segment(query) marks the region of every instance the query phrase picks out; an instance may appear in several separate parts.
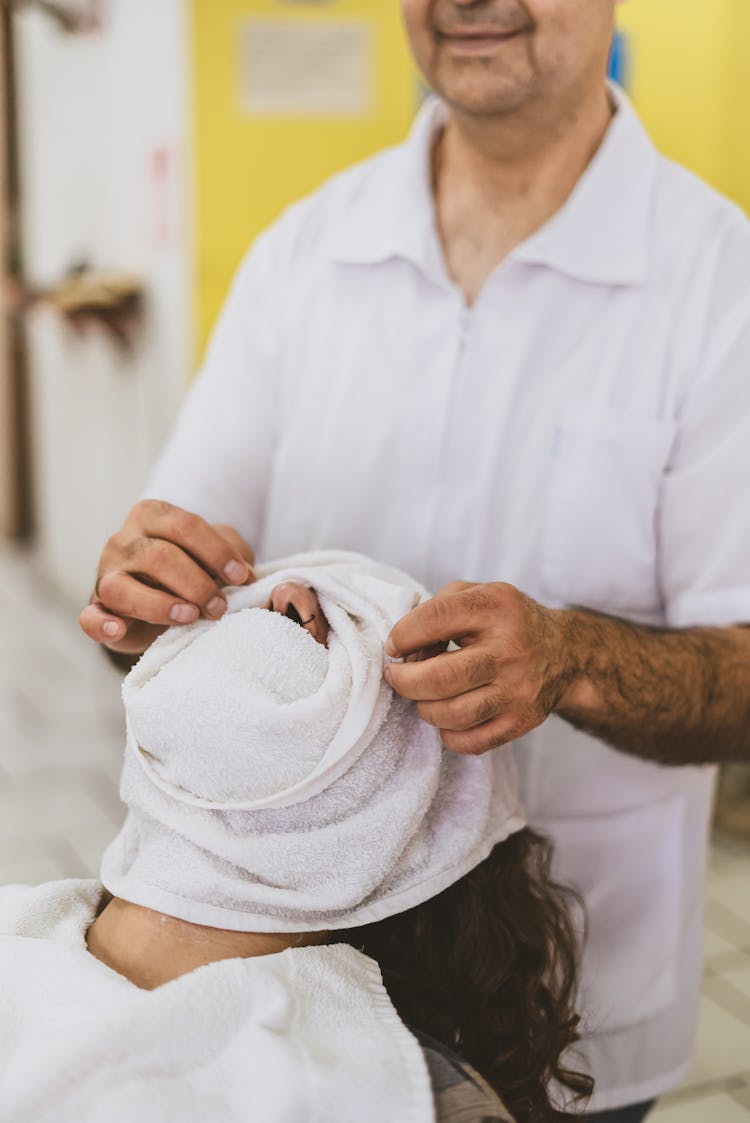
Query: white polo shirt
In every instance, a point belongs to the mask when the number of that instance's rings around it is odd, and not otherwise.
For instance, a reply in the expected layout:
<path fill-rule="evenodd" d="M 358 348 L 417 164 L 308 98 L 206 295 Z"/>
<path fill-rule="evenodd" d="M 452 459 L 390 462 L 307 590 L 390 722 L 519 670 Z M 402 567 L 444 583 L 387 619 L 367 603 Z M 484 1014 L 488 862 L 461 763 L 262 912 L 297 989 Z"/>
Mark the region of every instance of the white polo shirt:
<path fill-rule="evenodd" d="M 619 109 L 599 151 L 563 209 L 496 269 L 471 309 L 447 275 L 436 230 L 429 176 L 429 147 L 444 112 L 437 102 L 424 107 L 408 142 L 338 176 L 291 210 L 257 241 L 239 274 L 198 380 L 148 491 L 239 529 L 265 559 L 316 547 L 351 548 L 398 565 L 435 589 L 450 580 L 509 581 L 547 605 L 585 605 L 640 622 L 678 627 L 750 622 L 750 226 L 739 210 L 656 153 L 626 100 L 618 93 Z M 585 892 L 591 929 L 584 968 L 587 1061 L 598 1082 L 592 1110 L 648 1099 L 681 1081 L 690 1059 L 700 977 L 701 901 L 712 769 L 666 769 L 620 754 L 553 717 L 517 745 L 530 822 L 555 838 L 559 872 Z"/>

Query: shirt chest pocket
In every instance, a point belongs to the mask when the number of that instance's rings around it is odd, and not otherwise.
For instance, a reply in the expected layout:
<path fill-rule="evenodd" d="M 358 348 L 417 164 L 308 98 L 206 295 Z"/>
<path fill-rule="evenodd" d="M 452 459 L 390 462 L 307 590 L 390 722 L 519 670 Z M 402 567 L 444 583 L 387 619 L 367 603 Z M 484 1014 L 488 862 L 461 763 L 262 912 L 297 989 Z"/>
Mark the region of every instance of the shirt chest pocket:
<path fill-rule="evenodd" d="M 557 426 L 550 464 L 549 483 L 543 507 L 540 543 L 540 573 L 544 596 L 558 604 L 575 604 L 617 612 L 652 614 L 661 610 L 658 567 L 658 515 L 661 486 L 676 429 L 674 423 L 639 417 L 605 405 L 576 400 L 569 403 Z"/>

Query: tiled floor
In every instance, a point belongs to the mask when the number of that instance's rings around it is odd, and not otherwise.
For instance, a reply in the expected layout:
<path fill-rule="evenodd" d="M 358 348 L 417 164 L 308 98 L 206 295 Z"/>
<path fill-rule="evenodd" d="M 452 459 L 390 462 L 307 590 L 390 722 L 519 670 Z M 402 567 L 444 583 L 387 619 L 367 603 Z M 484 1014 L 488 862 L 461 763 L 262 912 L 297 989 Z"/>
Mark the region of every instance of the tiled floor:
<path fill-rule="evenodd" d="M 22 555 L 0 550 L 0 883 L 14 881 L 36 882 L 66 876 L 90 876 L 96 873 L 103 848 L 116 832 L 122 817 L 116 786 L 123 741 L 123 721 L 119 695 L 120 676 L 78 629 L 74 609 L 60 604 L 34 577 L 33 570 Z M 712 850 L 706 921 L 706 965 L 696 1061 L 684 1087 L 665 1098 L 651 1117 L 655 1123 L 750 1123 L 750 848 L 715 841 Z"/>

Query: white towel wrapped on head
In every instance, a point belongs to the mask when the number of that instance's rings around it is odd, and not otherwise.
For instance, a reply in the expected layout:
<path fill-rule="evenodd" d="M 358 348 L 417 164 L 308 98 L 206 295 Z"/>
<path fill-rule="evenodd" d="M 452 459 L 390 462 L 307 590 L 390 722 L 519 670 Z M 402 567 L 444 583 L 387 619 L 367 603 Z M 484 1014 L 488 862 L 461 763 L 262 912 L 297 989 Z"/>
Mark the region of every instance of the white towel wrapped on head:
<path fill-rule="evenodd" d="M 394 624 L 428 594 L 406 575 L 352 553 L 300 555 L 259 569 L 256 584 L 228 592 L 228 610 L 223 619 L 171 630 L 154 643 L 124 682 L 128 733 L 122 795 L 130 810 L 124 829 L 105 854 L 101 879 L 113 895 L 195 923 L 242 931 L 321 931 L 355 927 L 409 909 L 444 890 L 485 858 L 496 844 L 524 825 L 511 749 L 475 758 L 454 755 L 443 750 L 437 730 L 420 720 L 414 705 L 396 696 L 382 678 L 384 642 Z M 275 587 L 292 580 L 314 589 L 330 627 L 327 645 L 321 645 L 300 625 L 265 608 Z"/>

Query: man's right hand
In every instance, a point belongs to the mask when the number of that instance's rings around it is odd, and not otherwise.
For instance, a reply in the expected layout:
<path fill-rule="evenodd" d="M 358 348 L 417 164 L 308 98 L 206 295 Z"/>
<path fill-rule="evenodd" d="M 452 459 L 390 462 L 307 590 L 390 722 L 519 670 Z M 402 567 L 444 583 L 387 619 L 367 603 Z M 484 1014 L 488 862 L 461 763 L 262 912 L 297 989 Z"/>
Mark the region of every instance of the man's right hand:
<path fill-rule="evenodd" d="M 94 594 L 90 603 L 80 614 L 80 625 L 88 636 L 114 652 L 126 655 L 140 655 L 169 625 L 194 623 L 199 617 L 218 619 L 227 610 L 222 586 L 240 586 L 253 582 L 254 552 L 232 527 L 210 525 L 197 515 L 158 500 L 142 500 L 131 510 L 122 528 L 106 544 L 101 557 Z"/>

